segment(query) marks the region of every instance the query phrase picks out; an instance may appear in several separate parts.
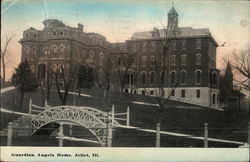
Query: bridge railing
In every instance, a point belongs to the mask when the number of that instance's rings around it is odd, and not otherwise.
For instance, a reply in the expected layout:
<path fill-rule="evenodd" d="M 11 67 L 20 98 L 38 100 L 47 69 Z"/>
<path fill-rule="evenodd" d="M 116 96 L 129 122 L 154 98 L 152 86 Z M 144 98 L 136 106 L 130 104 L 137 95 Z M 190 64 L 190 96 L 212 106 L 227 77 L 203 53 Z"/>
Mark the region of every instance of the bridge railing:
<path fill-rule="evenodd" d="M 129 123 L 130 119 L 129 121 L 130 117 L 130 109 L 128 105 L 127 110 L 127 112 L 123 113 L 115 113 L 115 107 L 113 103 L 112 108 L 111 114 L 112 124 L 111 122 L 112 126 L 114 125 L 113 121 L 117 120 L 118 121 L 126 121 L 126 126 L 129 126 L 130 122 Z"/>
<path fill-rule="evenodd" d="M 44 107 L 38 106 L 32 103 L 32 99 L 30 99 L 29 104 L 29 116 L 32 117 L 32 115 L 36 115 L 40 113 L 50 107 L 51 107 L 51 106 L 47 104 L 47 100 L 45 100 L 45 106 Z"/>

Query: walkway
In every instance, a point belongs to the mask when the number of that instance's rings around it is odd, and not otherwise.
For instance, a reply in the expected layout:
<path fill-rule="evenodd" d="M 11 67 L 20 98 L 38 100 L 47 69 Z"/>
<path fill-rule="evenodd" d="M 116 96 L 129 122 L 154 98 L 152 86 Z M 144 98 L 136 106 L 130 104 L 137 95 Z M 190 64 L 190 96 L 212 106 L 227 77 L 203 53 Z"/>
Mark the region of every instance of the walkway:
<path fill-rule="evenodd" d="M 9 86 L 11 87 L 8 87 L 0 89 L 0 92 L 1 94 L 9 91 L 15 89 L 15 87 L 13 86 Z"/>

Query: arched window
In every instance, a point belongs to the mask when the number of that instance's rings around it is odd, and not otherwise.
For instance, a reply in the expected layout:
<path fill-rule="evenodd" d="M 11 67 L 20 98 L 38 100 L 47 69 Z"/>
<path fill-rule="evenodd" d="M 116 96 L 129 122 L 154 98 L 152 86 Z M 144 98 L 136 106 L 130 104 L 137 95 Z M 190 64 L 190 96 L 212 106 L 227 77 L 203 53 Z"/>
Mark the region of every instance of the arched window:
<path fill-rule="evenodd" d="M 213 72 L 212 75 L 212 84 L 215 85 L 217 84 L 217 76 L 216 72 Z"/>
<path fill-rule="evenodd" d="M 53 52 L 56 53 L 57 53 L 58 49 L 59 48 L 55 45 L 54 47 L 53 45 Z"/>
<path fill-rule="evenodd" d="M 171 82 L 173 85 L 176 81 L 176 74 L 173 70 L 173 72 L 171 72 Z"/>
<path fill-rule="evenodd" d="M 146 73 L 144 72 L 142 72 L 141 77 L 141 81 L 142 85 L 145 85 L 146 83 Z"/>
<path fill-rule="evenodd" d="M 118 56 L 117 60 L 117 64 L 119 67 L 122 63 L 122 59 L 121 56 Z"/>
<path fill-rule="evenodd" d="M 201 65 L 201 54 L 199 53 L 197 54 L 196 55 L 196 65 Z"/>
<path fill-rule="evenodd" d="M 186 71 L 182 71 L 181 74 L 181 83 L 184 84 L 186 83 Z"/>
<path fill-rule="evenodd" d="M 154 84 L 155 75 L 154 72 L 151 72 L 150 75 L 150 84 Z"/>
<path fill-rule="evenodd" d="M 64 52 L 65 48 L 65 46 L 64 45 L 60 45 L 59 47 L 59 51 L 62 52 Z"/>
<path fill-rule="evenodd" d="M 199 84 L 201 83 L 201 71 L 199 70 L 197 71 L 196 72 L 196 83 Z"/>

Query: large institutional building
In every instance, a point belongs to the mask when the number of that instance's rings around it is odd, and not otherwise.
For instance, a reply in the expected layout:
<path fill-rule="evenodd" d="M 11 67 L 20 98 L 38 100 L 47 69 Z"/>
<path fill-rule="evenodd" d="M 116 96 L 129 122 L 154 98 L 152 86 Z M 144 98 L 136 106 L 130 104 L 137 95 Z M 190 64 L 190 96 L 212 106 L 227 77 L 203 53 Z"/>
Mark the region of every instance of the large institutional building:
<path fill-rule="evenodd" d="M 155 96 L 159 94 L 160 89 L 164 89 L 164 97 L 195 104 L 210 107 L 219 107 L 219 88 L 218 81 L 219 71 L 216 67 L 216 47 L 218 46 L 208 29 L 194 29 L 190 27 L 178 27 L 178 12 L 172 7 L 168 14 L 168 25 L 162 29 L 154 29 L 151 31 L 137 32 L 132 35 L 131 39 L 121 43 L 109 43 L 102 35 L 94 33 L 85 33 L 83 30 L 83 25 L 79 24 L 77 28 L 67 26 L 60 21 L 50 19 L 44 21 L 44 30 L 38 30 L 31 28 L 25 31 L 21 40 L 22 48 L 22 59 L 27 59 L 30 61 L 34 71 L 40 75 L 39 69 L 46 67 L 55 68 L 61 64 L 68 68 L 71 64 L 78 65 L 87 65 L 94 68 L 96 84 L 100 86 L 103 84 L 111 88 L 123 87 L 123 92 L 145 95 Z"/>

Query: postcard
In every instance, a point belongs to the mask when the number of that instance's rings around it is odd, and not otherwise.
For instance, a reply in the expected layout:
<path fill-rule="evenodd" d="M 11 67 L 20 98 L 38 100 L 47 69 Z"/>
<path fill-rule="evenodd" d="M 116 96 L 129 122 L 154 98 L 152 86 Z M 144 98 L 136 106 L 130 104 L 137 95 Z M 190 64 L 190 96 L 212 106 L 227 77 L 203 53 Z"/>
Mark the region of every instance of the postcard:
<path fill-rule="evenodd" d="M 222 1 L 147 0 L 9 0 L 1 0 L 1 7 L 1 101 L 1 161 L 134 161 L 249 161 L 250 124 L 250 1 Z"/>

